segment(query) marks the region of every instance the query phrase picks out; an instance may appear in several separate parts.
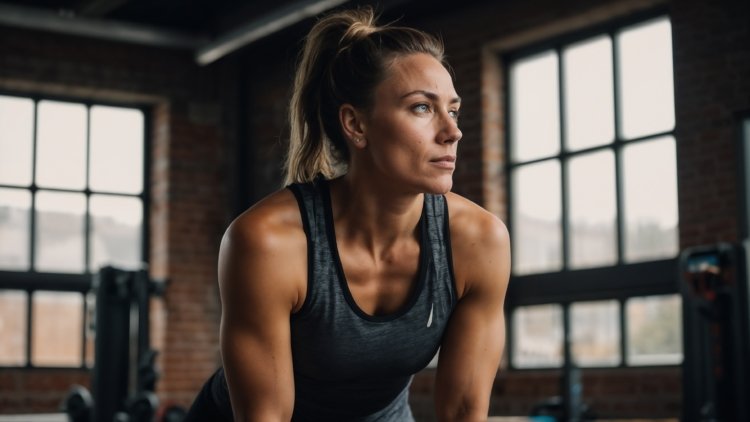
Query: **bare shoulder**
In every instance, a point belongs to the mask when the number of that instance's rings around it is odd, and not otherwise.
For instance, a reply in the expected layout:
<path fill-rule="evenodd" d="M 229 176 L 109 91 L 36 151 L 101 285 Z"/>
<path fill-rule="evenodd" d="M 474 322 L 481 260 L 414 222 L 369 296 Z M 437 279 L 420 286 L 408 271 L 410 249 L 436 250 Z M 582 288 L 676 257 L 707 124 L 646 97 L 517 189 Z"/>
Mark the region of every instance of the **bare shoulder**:
<path fill-rule="evenodd" d="M 290 189 L 282 189 L 266 197 L 240 215 L 229 225 L 222 239 L 219 256 L 219 281 L 223 302 L 247 295 L 266 296 L 276 295 L 286 299 L 291 299 L 293 309 L 304 295 L 306 283 L 306 240 L 298 205 Z"/>
<path fill-rule="evenodd" d="M 454 265 L 459 296 L 476 284 L 492 278 L 491 274 L 498 274 L 501 279 L 510 266 L 510 240 L 508 231 L 502 220 L 475 203 L 455 193 L 448 193 L 446 197 L 448 202 L 451 239 Z"/>
<path fill-rule="evenodd" d="M 508 234 L 505 224 L 496 216 L 475 203 L 457 194 L 451 192 L 446 194 L 450 215 L 451 235 L 456 231 L 456 237 L 452 237 L 457 240 L 462 239 L 468 241 L 483 241 L 495 239 L 500 240 L 508 238 Z"/>
<path fill-rule="evenodd" d="M 285 243 L 299 241 L 299 237 L 304 235 L 301 218 L 296 200 L 290 189 L 281 189 L 264 198 L 241 214 L 230 224 L 225 233 L 223 243 L 227 241 L 238 246 L 247 246 L 257 248 L 266 248 L 283 247 Z"/>

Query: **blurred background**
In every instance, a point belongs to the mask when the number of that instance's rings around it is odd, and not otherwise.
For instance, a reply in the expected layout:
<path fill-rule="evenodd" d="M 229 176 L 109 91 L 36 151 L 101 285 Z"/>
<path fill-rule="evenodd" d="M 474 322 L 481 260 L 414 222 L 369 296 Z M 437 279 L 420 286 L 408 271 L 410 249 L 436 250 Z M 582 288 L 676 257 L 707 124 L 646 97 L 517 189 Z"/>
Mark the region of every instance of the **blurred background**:
<path fill-rule="evenodd" d="M 597 419 L 744 420 L 749 372 L 738 356 L 748 356 L 747 280 L 743 240 L 748 237 L 748 161 L 750 132 L 750 7 L 746 1 L 658 0 L 466 0 L 462 1 L 230 0 L 1 0 L 0 5 L 0 417 L 58 413 L 73 384 L 95 391 L 114 366 L 97 342 L 104 330 L 127 347 L 159 351 L 149 366 L 157 378 L 151 383 L 129 381 L 124 397 L 149 388 L 155 392 L 157 418 L 170 406 L 187 407 L 205 380 L 219 365 L 216 264 L 219 242 L 228 222 L 256 201 L 282 186 L 282 165 L 287 139 L 286 114 L 295 62 L 303 38 L 320 13 L 371 4 L 382 14 L 381 22 L 397 21 L 441 36 L 463 101 L 460 125 L 463 132 L 454 189 L 502 218 L 510 228 L 513 246 L 513 271 L 507 304 L 507 350 L 492 393 L 491 415 L 504 417 L 553 414 L 564 420 Z M 104 304 L 92 282 L 102 266 L 145 271 L 149 293 L 141 297 L 132 283 L 126 306 Z M 415 376 L 410 399 L 418 421 L 434 420 L 432 397 L 435 369 L 431 366 Z M 96 325 L 97 314 L 124 308 L 131 325 Z M 132 352 L 123 361 L 143 370 L 145 355 Z"/>

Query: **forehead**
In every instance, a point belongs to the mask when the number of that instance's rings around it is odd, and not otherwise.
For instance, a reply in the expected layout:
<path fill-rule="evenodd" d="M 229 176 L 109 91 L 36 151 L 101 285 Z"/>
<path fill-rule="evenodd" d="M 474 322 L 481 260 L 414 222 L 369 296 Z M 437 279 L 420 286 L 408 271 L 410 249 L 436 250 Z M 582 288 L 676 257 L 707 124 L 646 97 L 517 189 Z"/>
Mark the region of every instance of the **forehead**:
<path fill-rule="evenodd" d="M 395 97 L 399 99 L 405 94 L 413 91 L 420 90 L 433 92 L 445 100 L 450 100 L 457 97 L 450 74 L 440 62 L 430 55 L 419 53 L 396 57 L 388 68 L 386 77 L 376 88 L 376 97 Z"/>

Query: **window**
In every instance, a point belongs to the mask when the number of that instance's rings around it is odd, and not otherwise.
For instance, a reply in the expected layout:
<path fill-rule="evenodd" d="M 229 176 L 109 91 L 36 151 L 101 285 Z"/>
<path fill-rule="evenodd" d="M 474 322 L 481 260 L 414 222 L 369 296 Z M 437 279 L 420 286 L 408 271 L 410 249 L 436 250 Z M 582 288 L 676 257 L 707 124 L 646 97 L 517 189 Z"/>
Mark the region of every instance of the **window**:
<path fill-rule="evenodd" d="M 145 193 L 145 125 L 143 112 L 139 109 L 62 100 L 0 95 L 0 337 L 10 340 L 0 345 L 0 366 L 82 367 L 91 364 L 91 338 L 86 329 L 90 313 L 85 295 L 90 287 L 91 275 L 106 265 L 132 269 L 139 268 L 146 258 L 144 212 L 147 201 Z"/>
<path fill-rule="evenodd" d="M 507 55 L 507 135 L 510 206 L 509 224 L 514 250 L 510 303 L 513 308 L 511 330 L 511 366 L 518 368 L 561 367 L 566 358 L 583 367 L 681 363 L 681 346 L 675 259 L 679 249 L 671 32 L 669 17 L 660 16 L 612 25 Z M 643 314 L 661 315 L 664 323 L 652 329 L 664 331 L 662 340 L 650 339 L 649 330 L 637 324 Z"/>

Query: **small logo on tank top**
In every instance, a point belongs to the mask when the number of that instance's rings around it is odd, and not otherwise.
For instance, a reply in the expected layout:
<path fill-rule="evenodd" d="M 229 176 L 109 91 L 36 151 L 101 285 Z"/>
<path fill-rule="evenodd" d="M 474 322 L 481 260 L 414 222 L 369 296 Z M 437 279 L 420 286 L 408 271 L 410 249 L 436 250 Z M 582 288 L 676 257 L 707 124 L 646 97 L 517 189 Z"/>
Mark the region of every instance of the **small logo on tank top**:
<path fill-rule="evenodd" d="M 429 328 L 432 324 L 433 320 L 433 318 L 434 302 L 431 307 L 430 313 L 429 316 L 427 323 L 427 327 Z"/>

